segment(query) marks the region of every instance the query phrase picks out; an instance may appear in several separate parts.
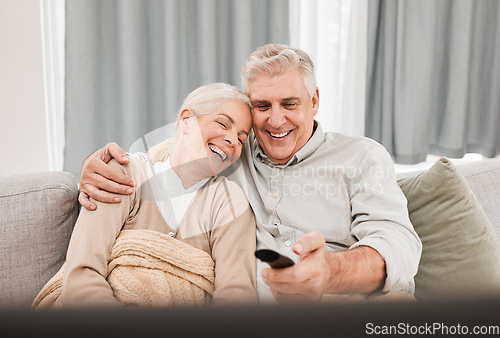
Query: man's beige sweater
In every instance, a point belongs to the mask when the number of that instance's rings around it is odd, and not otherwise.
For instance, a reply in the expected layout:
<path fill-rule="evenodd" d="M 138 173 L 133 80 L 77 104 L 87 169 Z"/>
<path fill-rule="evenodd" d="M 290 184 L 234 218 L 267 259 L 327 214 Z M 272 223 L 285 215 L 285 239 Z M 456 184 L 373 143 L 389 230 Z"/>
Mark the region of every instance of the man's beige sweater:
<path fill-rule="evenodd" d="M 136 188 L 133 194 L 124 196 L 120 204 L 108 204 L 92 200 L 97 206 L 97 211 L 87 211 L 83 207 L 76 223 L 69 245 L 62 291 L 62 306 L 98 306 L 119 305 L 106 279 L 107 269 L 112 247 L 121 230 L 146 229 L 168 234 L 181 241 L 210 254 L 215 263 L 215 289 L 213 295 L 214 303 L 255 302 L 255 262 L 254 253 L 256 245 L 255 233 L 256 229 L 253 213 L 242 190 L 234 183 L 223 177 L 212 179 L 199 189 L 186 213 L 175 230 L 166 223 L 154 199 L 146 169 L 147 162 L 132 157 L 129 165 L 120 165 L 113 159 L 110 164 L 136 181 Z"/>

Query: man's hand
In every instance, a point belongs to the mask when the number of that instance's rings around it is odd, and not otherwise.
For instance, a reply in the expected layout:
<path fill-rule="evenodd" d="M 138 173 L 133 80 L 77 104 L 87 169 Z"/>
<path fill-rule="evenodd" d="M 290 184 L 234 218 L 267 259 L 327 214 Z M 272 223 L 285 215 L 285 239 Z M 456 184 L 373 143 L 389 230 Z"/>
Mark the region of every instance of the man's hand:
<path fill-rule="evenodd" d="M 325 238 L 318 232 L 312 232 L 303 237 L 293 245 L 292 249 L 299 257 L 299 263 L 290 267 L 282 269 L 275 269 L 267 268 L 262 270 L 261 274 L 265 283 L 269 286 L 275 298 L 278 302 L 301 301 L 318 301 L 326 290 L 326 286 L 330 277 L 331 272 L 328 268 L 327 255 L 325 248 Z"/>
<path fill-rule="evenodd" d="M 130 160 L 123 149 L 122 149 L 115 143 L 108 143 L 105 147 L 98 150 L 92 154 L 83 162 L 80 180 L 80 190 L 79 201 L 83 207 L 89 210 L 94 210 L 97 208 L 96 204 L 89 200 L 89 196 L 101 202 L 113 203 L 117 203 L 121 201 L 121 197 L 115 194 L 132 194 L 135 183 L 134 180 L 107 164 L 113 157 L 121 164 L 128 164 Z"/>
<path fill-rule="evenodd" d="M 367 293 L 375 290 L 382 285 L 386 277 L 384 261 L 378 252 L 371 248 L 364 246 L 341 252 L 327 253 L 325 247 L 325 240 L 322 234 L 318 232 L 312 232 L 300 238 L 291 248 L 299 257 L 299 263 L 285 269 L 275 269 L 267 268 L 262 270 L 261 274 L 265 283 L 269 286 L 275 298 L 279 302 L 302 301 L 319 301 L 324 293 Z"/>

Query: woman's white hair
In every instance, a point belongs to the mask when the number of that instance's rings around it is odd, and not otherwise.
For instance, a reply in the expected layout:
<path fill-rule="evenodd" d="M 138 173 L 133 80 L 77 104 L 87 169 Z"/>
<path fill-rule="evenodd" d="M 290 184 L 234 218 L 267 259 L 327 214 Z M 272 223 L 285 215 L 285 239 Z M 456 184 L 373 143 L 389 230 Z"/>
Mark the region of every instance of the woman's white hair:
<path fill-rule="evenodd" d="M 241 78 L 244 91 L 249 94 L 249 84 L 260 75 L 265 74 L 272 76 L 279 75 L 291 69 L 299 69 L 303 76 L 305 86 L 312 98 L 317 87 L 314 69 L 314 63 L 308 54 L 301 50 L 281 44 L 268 44 L 258 48 L 250 55 L 242 69 Z"/>
<path fill-rule="evenodd" d="M 182 111 L 188 108 L 193 116 L 197 116 L 210 113 L 215 111 L 217 107 L 227 101 L 237 100 L 247 105 L 251 113 L 251 103 L 249 98 L 246 94 L 236 87 L 225 83 L 213 83 L 211 84 L 204 85 L 196 89 L 188 95 L 178 112 L 176 120 L 176 136 L 166 140 L 156 145 L 149 150 L 148 153 L 149 160 L 153 163 L 161 161 L 165 161 L 172 152 L 176 144 L 178 133 L 177 127 L 180 120 Z"/>

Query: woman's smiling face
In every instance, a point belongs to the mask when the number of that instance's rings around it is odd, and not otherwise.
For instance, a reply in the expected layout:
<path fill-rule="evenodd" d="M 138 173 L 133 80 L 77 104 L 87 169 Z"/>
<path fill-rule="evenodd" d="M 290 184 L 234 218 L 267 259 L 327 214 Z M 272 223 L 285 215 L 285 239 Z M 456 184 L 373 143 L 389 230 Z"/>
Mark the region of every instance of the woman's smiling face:
<path fill-rule="evenodd" d="M 237 99 L 222 101 L 212 112 L 194 117 L 188 109 L 181 113 L 181 132 L 178 145 L 184 150 L 183 162 L 192 161 L 201 161 L 202 167 L 207 169 L 206 177 L 214 176 L 233 164 L 240 157 L 243 144 L 246 140 L 252 124 L 251 113 L 249 107 L 244 103 Z"/>

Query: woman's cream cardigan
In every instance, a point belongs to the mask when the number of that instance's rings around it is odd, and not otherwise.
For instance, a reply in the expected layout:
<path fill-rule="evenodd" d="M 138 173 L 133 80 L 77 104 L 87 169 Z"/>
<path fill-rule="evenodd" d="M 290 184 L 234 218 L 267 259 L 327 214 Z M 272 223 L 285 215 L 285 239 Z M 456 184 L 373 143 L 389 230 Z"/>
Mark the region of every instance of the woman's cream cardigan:
<path fill-rule="evenodd" d="M 205 252 L 212 257 L 215 267 L 213 298 L 215 304 L 240 302 L 247 303 L 256 301 L 255 288 L 255 260 L 254 253 L 256 245 L 254 216 L 243 192 L 236 184 L 223 177 L 209 180 L 196 194 L 189 208 L 175 230 L 169 227 L 160 212 L 154 199 L 147 176 L 146 162 L 131 156 L 131 162 L 127 165 L 120 165 L 113 159 L 110 164 L 136 181 L 136 190 L 130 195 L 123 196 L 122 202 L 118 204 L 110 204 L 94 201 L 97 205 L 97 211 L 88 211 L 82 208 L 74 229 L 69 246 L 65 266 L 61 300 L 64 307 L 97 306 L 107 306 L 120 304 L 113 294 L 113 290 L 106 279 L 113 246 L 122 230 L 149 230 L 167 235 L 200 250 Z"/>

